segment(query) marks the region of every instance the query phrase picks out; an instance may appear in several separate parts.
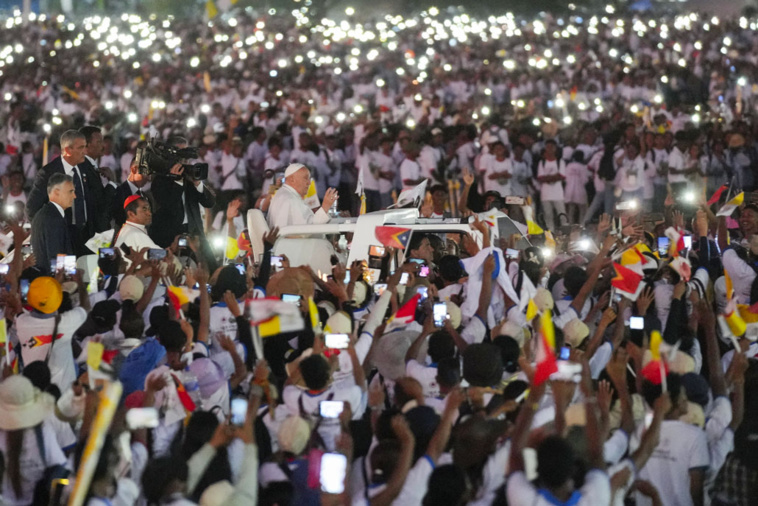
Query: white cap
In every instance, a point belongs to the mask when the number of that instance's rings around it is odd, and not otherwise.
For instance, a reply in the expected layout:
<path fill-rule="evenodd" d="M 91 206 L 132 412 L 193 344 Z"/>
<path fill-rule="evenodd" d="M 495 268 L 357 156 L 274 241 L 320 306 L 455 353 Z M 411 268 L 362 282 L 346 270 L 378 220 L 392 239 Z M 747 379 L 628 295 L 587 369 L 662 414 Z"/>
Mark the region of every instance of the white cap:
<path fill-rule="evenodd" d="M 291 163 L 286 169 L 284 175 L 285 178 L 290 176 L 294 174 L 299 171 L 299 170 L 304 168 L 307 169 L 303 164 L 297 163 Z"/>

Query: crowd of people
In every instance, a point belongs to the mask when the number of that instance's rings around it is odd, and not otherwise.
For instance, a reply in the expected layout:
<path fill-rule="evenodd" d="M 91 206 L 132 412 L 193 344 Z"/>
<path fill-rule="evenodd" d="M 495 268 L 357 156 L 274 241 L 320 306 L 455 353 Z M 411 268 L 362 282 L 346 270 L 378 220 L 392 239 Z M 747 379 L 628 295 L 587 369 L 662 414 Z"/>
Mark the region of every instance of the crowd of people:
<path fill-rule="evenodd" d="M 753 505 L 758 497 L 758 202 L 756 18 L 723 19 L 691 13 L 666 16 L 605 12 L 521 19 L 510 14 L 479 20 L 457 10 L 363 21 L 352 9 L 342 20 L 310 19 L 306 5 L 289 14 L 236 9 L 205 22 L 124 15 L 71 21 L 62 16 L 7 17 L 0 39 L 0 176 L 2 184 L 0 331 L 4 379 L 0 382 L 0 504 L 177 505 L 395 504 L 400 505 Z M 355 236 L 347 232 L 323 235 L 334 254 L 331 273 L 292 263 L 276 248 L 286 227 L 336 221 L 394 207 L 418 208 L 419 223 L 470 223 L 470 233 L 414 233 L 366 261 L 346 262 Z M 513 219 L 522 234 L 497 231 L 497 216 Z"/>

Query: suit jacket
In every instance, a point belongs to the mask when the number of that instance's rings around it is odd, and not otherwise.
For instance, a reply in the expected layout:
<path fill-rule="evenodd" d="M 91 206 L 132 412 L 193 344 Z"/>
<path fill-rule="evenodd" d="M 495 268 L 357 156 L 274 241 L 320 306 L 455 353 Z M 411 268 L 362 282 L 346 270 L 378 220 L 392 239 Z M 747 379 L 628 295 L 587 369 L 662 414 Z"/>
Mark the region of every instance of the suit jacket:
<path fill-rule="evenodd" d="M 85 239 L 92 237 L 95 232 L 101 232 L 110 229 L 110 217 L 109 194 L 103 187 L 98 173 L 87 160 L 78 165 L 81 174 L 84 187 L 87 213 L 87 220 L 83 232 Z M 65 174 L 62 159 L 58 157 L 39 170 L 36 176 L 26 204 L 27 216 L 31 222 L 39 210 L 48 202 L 47 189 L 48 180 L 55 173 Z M 68 224 L 72 223 L 73 209 L 67 209 L 66 214 L 66 220 Z"/>
<path fill-rule="evenodd" d="M 158 175 L 152 180 L 151 191 L 154 201 L 152 226 L 150 227 L 149 234 L 156 244 L 164 248 L 169 246 L 177 235 L 181 234 L 185 211 L 185 207 L 182 202 L 182 195 L 184 195 L 188 220 L 187 230 L 190 235 L 197 235 L 204 239 L 204 226 L 198 205 L 210 209 L 215 203 L 215 196 L 205 183 L 202 193 L 191 183 L 186 181 L 181 185 L 168 176 Z"/>
<path fill-rule="evenodd" d="M 37 267 L 46 273 L 50 273 L 51 260 L 55 259 L 59 254 L 74 255 L 75 251 L 70 228 L 65 219 L 53 203 L 47 201 L 35 215 L 32 222 L 31 235 L 31 243 Z"/>

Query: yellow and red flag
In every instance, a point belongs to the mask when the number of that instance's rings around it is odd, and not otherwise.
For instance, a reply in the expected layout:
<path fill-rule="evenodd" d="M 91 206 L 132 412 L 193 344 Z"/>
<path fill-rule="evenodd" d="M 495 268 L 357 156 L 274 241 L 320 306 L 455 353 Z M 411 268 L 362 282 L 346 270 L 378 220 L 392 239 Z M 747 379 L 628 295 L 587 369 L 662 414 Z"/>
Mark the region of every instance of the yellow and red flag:
<path fill-rule="evenodd" d="M 535 385 L 540 385 L 549 379 L 552 374 L 558 372 L 558 367 L 555 355 L 555 344 L 554 329 L 550 310 L 545 310 L 540 318 L 540 336 L 537 349 L 536 358 L 535 376 L 533 381 Z"/>
<path fill-rule="evenodd" d="M 643 278 L 642 275 L 618 263 L 614 262 L 613 265 L 617 276 L 612 279 L 611 283 L 613 287 L 623 292 L 631 294 L 636 294 L 638 288 Z"/>

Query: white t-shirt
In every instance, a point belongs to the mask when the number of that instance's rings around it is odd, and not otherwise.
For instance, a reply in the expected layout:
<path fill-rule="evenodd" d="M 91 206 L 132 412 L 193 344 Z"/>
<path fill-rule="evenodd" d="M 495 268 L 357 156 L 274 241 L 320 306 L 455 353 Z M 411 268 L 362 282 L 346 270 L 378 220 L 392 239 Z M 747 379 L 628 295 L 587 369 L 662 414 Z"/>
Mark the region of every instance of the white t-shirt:
<path fill-rule="evenodd" d="M 416 186 L 415 182 L 412 184 L 408 184 L 404 181 L 409 180 L 418 180 L 420 177 L 420 168 L 417 162 L 406 159 L 400 164 L 399 169 L 400 175 L 402 182 L 402 186 L 404 190 L 412 188 Z"/>
<path fill-rule="evenodd" d="M 734 294 L 737 298 L 739 304 L 750 304 L 750 295 L 752 284 L 756 277 L 755 271 L 743 260 L 738 256 L 736 251 L 730 248 L 724 251 L 722 255 L 722 260 L 724 268 L 729 275 L 733 282 Z"/>
<path fill-rule="evenodd" d="M 551 501 L 543 495 L 544 491 L 535 487 L 527 478 L 523 471 L 519 471 L 512 474 L 507 478 L 506 489 L 508 504 L 513 505 L 546 506 L 553 506 L 558 503 Z M 578 490 L 579 497 L 577 501 L 570 503 L 578 506 L 592 506 L 609 504 L 611 500 L 611 489 L 609 476 L 603 471 L 592 469 L 585 475 L 585 482 L 582 488 Z"/>
<path fill-rule="evenodd" d="M 668 157 L 668 162 L 669 168 L 668 179 L 669 183 L 682 183 L 687 182 L 687 177 L 683 174 L 672 174 L 670 169 L 682 170 L 687 167 L 689 156 L 683 153 L 676 147 L 674 147 Z"/>
<path fill-rule="evenodd" d="M 48 420 L 44 421 L 41 426 L 45 450 L 45 459 L 43 460 L 37 441 L 34 429 L 30 428 L 24 431 L 22 448 L 20 458 L 21 495 L 16 497 L 7 472 L 3 475 L 3 504 L 7 506 L 24 506 L 31 505 L 35 488 L 38 482 L 43 476 L 46 467 L 66 464 L 66 458 L 56 440 L 55 432 Z M 0 452 L 5 458 L 5 467 L 8 468 L 7 445 L 6 431 L 0 431 Z"/>
<path fill-rule="evenodd" d="M 557 181 L 552 183 L 541 183 L 540 195 L 543 201 L 560 201 L 564 200 L 563 181 Z M 538 166 L 538 177 L 560 174 L 565 177 L 565 162 L 562 160 L 551 160 L 553 161 L 541 160 Z"/>
<path fill-rule="evenodd" d="M 437 366 L 432 367 L 421 364 L 412 358 L 406 364 L 406 374 L 411 377 L 417 379 L 421 385 L 423 389 L 424 396 L 430 398 L 437 398 L 440 394 L 440 390 L 437 381 Z"/>
<path fill-rule="evenodd" d="M 508 157 L 499 162 L 495 156 L 488 156 L 486 160 L 482 159 L 482 172 L 484 172 L 484 179 L 485 191 L 495 191 L 499 193 L 501 197 L 505 197 L 511 195 L 511 186 L 510 182 L 511 178 L 505 179 L 490 179 L 490 176 L 503 173 L 513 177 L 513 171 L 512 162 Z"/>
<path fill-rule="evenodd" d="M 707 441 L 705 432 L 698 427 L 676 420 L 664 420 L 661 427 L 660 442 L 645 466 L 639 472 L 639 478 L 651 482 L 658 490 L 661 497 L 667 506 L 689 506 L 693 504 L 690 492 L 690 482 L 689 471 L 693 469 L 706 469 L 710 463 Z M 653 503 L 642 494 L 636 493 L 637 506 L 647 506 Z M 639 427 L 644 431 L 644 423 Z"/>
<path fill-rule="evenodd" d="M 62 314 L 58 327 L 56 339 L 48 360 L 48 364 L 51 374 L 51 383 L 55 384 L 63 391 L 67 389 L 76 378 L 75 363 L 71 346 L 71 342 L 74 332 L 83 324 L 87 317 L 86 311 L 80 306 Z M 21 346 L 21 354 L 24 364 L 27 365 L 35 361 L 44 361 L 50 349 L 54 324 L 53 315 L 46 315 L 25 313 L 17 317 L 15 325 L 17 339 Z"/>

